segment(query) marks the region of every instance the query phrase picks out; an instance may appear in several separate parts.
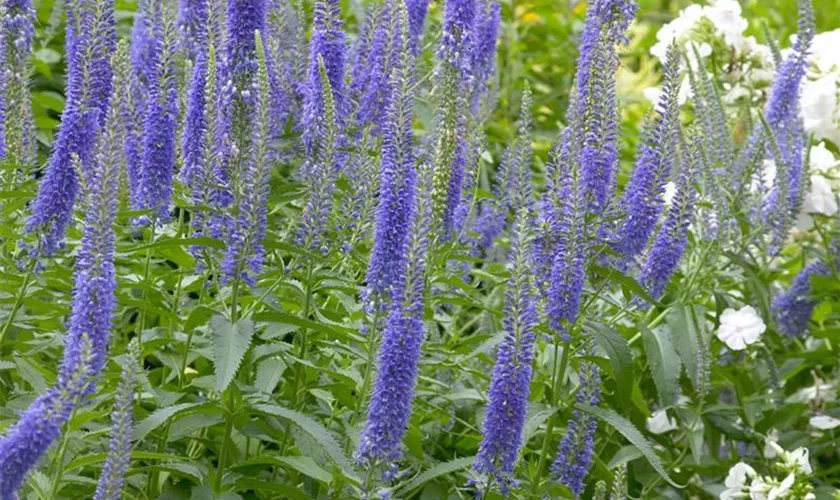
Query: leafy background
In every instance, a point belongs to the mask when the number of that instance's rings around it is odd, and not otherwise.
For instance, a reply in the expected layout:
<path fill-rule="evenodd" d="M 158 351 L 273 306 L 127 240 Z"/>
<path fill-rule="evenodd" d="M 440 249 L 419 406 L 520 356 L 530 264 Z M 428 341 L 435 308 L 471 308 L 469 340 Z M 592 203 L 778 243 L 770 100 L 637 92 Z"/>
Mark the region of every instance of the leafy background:
<path fill-rule="evenodd" d="M 117 253 L 119 309 L 115 323 L 112 356 L 96 398 L 74 414 L 62 438 L 30 480 L 28 496 L 42 499 L 90 497 L 107 451 L 108 417 L 129 337 L 141 334 L 144 368 L 135 412 L 137 444 L 128 478 L 126 498 L 342 498 L 343 487 L 361 481 L 351 459 L 365 407 L 366 374 L 377 347 L 358 330 L 364 318 L 357 299 L 369 249 L 364 244 L 348 253 L 313 256 L 289 244 L 288 230 L 297 213 L 303 191 L 281 167 L 272 181 L 267 247 L 272 263 L 251 294 L 242 298 L 243 307 L 252 311 L 253 322 L 229 323 L 223 318 L 225 298 L 209 293 L 195 270 L 184 225 L 176 223 L 156 233 L 135 234 L 121 213 Z M 722 402 L 679 409 L 680 431 L 658 437 L 640 430 L 656 406 L 672 404 L 678 393 L 691 393 L 694 378 L 680 375 L 676 357 L 682 357 L 690 376 L 690 356 L 677 356 L 669 336 L 643 327 L 594 330 L 609 359 L 591 357 L 603 369 L 605 395 L 592 478 L 610 480 L 615 467 L 626 463 L 631 494 L 643 498 L 711 498 L 710 489 L 746 447 L 763 448 L 761 435 L 773 428 L 782 430 L 785 449 L 808 443 L 819 464 L 814 475 L 822 496 L 840 486 L 840 462 L 836 435 L 809 436 L 805 423 L 812 403 L 797 400 L 796 391 L 838 376 L 836 344 L 840 339 L 840 283 L 817 280 L 818 293 L 828 299 L 816 311 L 814 337 L 825 340 L 819 349 L 791 348 L 772 330 L 765 339 L 775 363 L 719 363 L 712 371 L 711 386 Z M 488 260 L 474 270 L 470 283 L 445 268 L 432 278 L 449 289 L 429 299 L 435 325 L 425 345 L 415 406 L 405 444 L 411 466 L 398 480 L 394 495 L 401 498 L 469 498 L 468 467 L 481 439 L 480 424 L 500 329 L 506 268 L 502 262 Z M 16 260 L 25 204 L 35 195 L 35 179 L 18 191 L 2 193 L 0 297 L 0 426 L 10 425 L 27 405 L 54 381 L 71 291 L 73 252 L 80 233 L 71 229 L 67 251 L 36 275 L 18 269 Z M 536 170 L 539 174 L 563 117 L 577 53 L 576 42 L 586 9 L 568 1 L 502 1 L 504 25 L 497 69 L 498 108 L 486 127 L 490 145 L 479 180 L 485 192 L 503 145 L 514 138 L 521 90 L 527 79 L 534 90 Z M 551 383 L 559 352 L 552 341 L 541 341 L 536 357 L 526 441 L 519 472 L 522 499 L 568 494 L 542 481 L 540 469 L 550 461 L 571 411 L 571 389 Z M 658 65 L 648 54 L 658 28 L 690 2 L 642 0 L 619 76 L 624 137 L 635 137 L 648 105 L 641 90 L 658 82 Z M 32 100 L 44 158 L 48 152 L 63 108 L 64 68 L 60 1 L 38 0 Z M 651 321 L 669 325 L 675 333 L 688 331 L 692 316 L 723 310 L 728 293 L 754 298 L 767 318 L 773 280 L 785 280 L 803 265 L 801 257 L 790 253 L 776 272 L 733 256 L 730 281 L 725 270 L 708 308 L 673 306 Z M 743 3 L 751 34 L 762 40 L 761 19 L 785 42 L 795 30 L 796 4 L 793 0 L 751 1 Z M 814 0 L 819 32 L 840 27 L 840 12 L 834 0 Z M 135 4 L 117 0 L 120 37 L 127 37 Z M 219 481 L 213 466 L 224 445 L 232 456 L 230 474 Z M 352 32 L 362 4 L 344 4 Z M 628 168 L 635 145 L 628 139 L 622 150 Z M 221 402 L 218 389 L 230 383 L 232 399 Z M 305 352 L 294 340 L 302 332 L 310 337 Z M 438 23 L 442 4 L 432 3 L 432 21 Z M 429 117 L 433 112 L 421 101 L 418 115 Z M 840 418 L 840 407 L 825 410 Z M 621 286 L 630 295 L 632 282 Z"/>

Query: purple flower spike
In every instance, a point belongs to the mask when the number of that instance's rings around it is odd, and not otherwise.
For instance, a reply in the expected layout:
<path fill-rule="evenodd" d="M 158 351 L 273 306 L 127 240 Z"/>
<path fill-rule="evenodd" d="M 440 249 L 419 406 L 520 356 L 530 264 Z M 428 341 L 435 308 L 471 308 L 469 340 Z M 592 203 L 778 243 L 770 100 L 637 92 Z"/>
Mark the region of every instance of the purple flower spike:
<path fill-rule="evenodd" d="M 344 111 L 344 87 L 346 51 L 346 37 L 342 27 L 340 4 L 338 0 L 316 0 L 312 32 L 309 49 L 309 64 L 305 92 L 304 115 L 304 141 L 311 157 L 324 132 L 322 118 L 324 114 L 324 103 L 319 66 L 319 59 L 323 62 L 339 115 Z"/>
<path fill-rule="evenodd" d="M 406 0 L 406 4 L 408 16 L 412 47 L 416 48 L 423 34 L 425 21 L 430 0 Z"/>
<path fill-rule="evenodd" d="M 152 46 L 150 54 L 150 63 L 155 72 L 154 77 L 150 83 L 144 124 L 143 151 L 139 172 L 139 190 L 136 209 L 154 209 L 154 213 L 148 218 L 163 220 L 168 218 L 172 192 L 172 183 L 175 166 L 178 104 L 175 58 L 177 49 L 177 37 L 173 10 L 158 3 L 155 7 L 155 21 L 152 27 Z"/>
<path fill-rule="evenodd" d="M 114 53 L 116 36 L 113 0 L 99 0 L 87 3 L 76 0 L 67 3 L 69 32 L 67 38 L 68 70 L 67 104 L 62 117 L 62 123 L 44 176 L 32 208 L 32 214 L 27 223 L 27 232 L 36 232 L 40 235 L 39 250 L 44 256 L 53 253 L 60 244 L 71 218 L 78 190 L 78 181 L 71 162 L 72 155 L 78 156 L 82 170 L 91 168 L 95 137 L 104 117 L 111 90 L 111 74 L 109 57 Z"/>
<path fill-rule="evenodd" d="M 694 208 L 696 197 L 695 181 L 698 170 L 699 152 L 696 146 L 698 141 L 692 140 L 692 145 L 687 146 L 677 185 L 677 190 L 666 218 L 654 241 L 646 262 L 642 269 L 639 281 L 653 299 L 658 300 L 662 295 L 678 266 L 688 243 L 687 233 L 691 221 L 694 217 Z"/>
<path fill-rule="evenodd" d="M 408 247 L 404 285 L 398 290 L 383 333 L 377 367 L 377 375 L 374 385 L 367 419 L 360 438 L 356 459 L 365 466 L 388 465 L 400 457 L 402 440 L 405 435 L 411 412 L 417 377 L 421 346 L 425 336 L 424 314 L 426 281 L 425 276 L 432 208 L 429 199 L 431 188 L 431 172 L 423 168 L 418 184 L 418 207 L 413 217 Z"/>
<path fill-rule="evenodd" d="M 138 375 L 141 369 L 140 362 L 140 351 L 139 344 L 135 341 L 129 344 L 128 361 L 123 368 L 111 415 L 112 424 L 108 455 L 100 476 L 93 500 L 121 500 L 125 474 L 129 468 L 131 457 L 133 433 L 133 405 Z"/>
<path fill-rule="evenodd" d="M 528 399 L 532 370 L 534 335 L 533 329 L 537 322 L 536 303 L 532 288 L 533 273 L 531 244 L 530 215 L 526 205 L 519 212 L 513 236 L 513 246 L 509 260 L 512 268 L 508 286 L 505 314 L 505 336 L 498 349 L 496 364 L 493 371 L 489 395 L 490 400 L 483 428 L 483 439 L 472 468 L 476 473 L 494 478 L 501 486 L 502 494 L 506 496 L 512 482 L 514 469 L 521 445 L 522 435 L 528 408 Z"/>
<path fill-rule="evenodd" d="M 241 93 L 245 90 L 244 86 L 250 85 L 257 70 L 257 63 L 255 37 L 255 31 L 265 32 L 265 23 L 266 9 L 264 0 L 228 0 L 227 26 L 228 30 L 227 60 L 230 67 L 232 77 Z"/>
<path fill-rule="evenodd" d="M 256 31 L 257 85 L 256 119 L 253 128 L 252 152 L 246 170 L 241 180 L 241 189 L 239 195 L 238 216 L 231 235 L 226 254 L 221 266 L 221 270 L 227 279 L 242 279 L 247 285 L 253 285 L 262 269 L 263 255 L 262 241 L 264 237 L 267 223 L 267 202 L 271 165 L 269 159 L 270 121 L 270 85 L 261 34 Z"/>
<path fill-rule="evenodd" d="M 0 97 L 0 159 L 8 157 L 11 163 L 22 167 L 34 165 L 37 160 L 37 146 L 34 118 L 30 101 L 30 80 L 32 72 L 30 59 L 35 31 L 33 24 L 35 13 L 30 0 L 7 0 L 0 22 L 5 25 L 0 36 L 0 49 L 4 53 L 0 58 Z M 6 171 L 3 177 L 6 182 L 5 189 L 14 189 L 20 180 L 16 171 Z"/>
<path fill-rule="evenodd" d="M 664 69 L 664 82 L 662 96 L 656 106 L 655 117 L 645 124 L 644 139 L 640 144 L 636 165 L 621 202 L 625 217 L 618 231 L 618 241 L 615 248 L 630 262 L 645 249 L 658 221 L 662 210 L 664 189 L 672 170 L 680 129 L 677 96 L 680 84 L 679 71 L 679 54 L 675 44 L 669 50 Z"/>
<path fill-rule="evenodd" d="M 473 82 L 472 98 L 473 114 L 478 112 L 481 97 L 487 89 L 487 82 L 493 75 L 495 71 L 498 35 L 501 22 L 501 8 L 498 3 L 492 2 L 487 10 L 476 18 L 471 39 L 471 51 Z"/>
<path fill-rule="evenodd" d="M 584 267 L 587 250 L 583 237 L 585 214 L 584 190 L 579 174 L 571 163 L 577 151 L 577 146 L 570 142 L 571 131 L 567 130 L 561 143 L 559 152 L 554 154 L 550 167 L 558 181 L 557 191 L 553 193 L 547 227 L 553 245 L 543 244 L 554 251 L 547 256 L 548 286 L 547 313 L 551 327 L 557 332 L 567 333 L 568 326 L 577 322 L 580 309 L 580 301 L 586 276 Z"/>
<path fill-rule="evenodd" d="M 185 56 L 188 61 L 196 61 L 205 50 L 207 42 L 207 0 L 180 0 L 177 22 L 180 40 L 179 45 Z"/>
<path fill-rule="evenodd" d="M 811 288 L 811 277 L 816 276 L 828 276 L 832 273 L 830 266 L 820 260 L 803 268 L 793 281 L 789 290 L 775 298 L 772 304 L 772 308 L 777 324 L 777 328 L 783 333 L 790 337 L 801 335 L 806 332 L 814 309 L 818 303 L 814 298 Z"/>
<path fill-rule="evenodd" d="M 367 286 L 365 297 L 370 312 L 376 301 L 382 306 L 387 306 L 396 289 L 402 286 L 409 232 L 415 205 L 415 183 L 412 123 L 413 93 L 411 89 L 414 71 L 412 57 L 407 55 L 409 51 L 403 51 L 403 56 L 392 74 L 390 82 L 390 99 L 384 124 L 380 174 L 379 203 L 377 207 L 373 246 L 366 278 Z"/>
<path fill-rule="evenodd" d="M 579 498 L 585 488 L 585 481 L 592 463 L 594 452 L 594 436 L 597 429 L 597 420 L 593 416 L 574 409 L 572 419 L 568 420 L 567 433 L 560 443 L 556 458 L 551 469 L 552 474 L 556 480 L 571 490 L 575 498 Z M 581 386 L 576 396 L 577 405 L 598 406 L 600 399 L 600 376 L 599 369 L 594 363 L 583 361 L 580 367 Z"/>

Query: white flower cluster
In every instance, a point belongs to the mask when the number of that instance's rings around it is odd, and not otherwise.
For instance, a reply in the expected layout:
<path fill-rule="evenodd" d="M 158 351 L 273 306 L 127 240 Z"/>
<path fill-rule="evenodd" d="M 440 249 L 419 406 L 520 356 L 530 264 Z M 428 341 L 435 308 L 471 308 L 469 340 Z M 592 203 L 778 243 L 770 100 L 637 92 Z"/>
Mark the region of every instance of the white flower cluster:
<path fill-rule="evenodd" d="M 829 140 L 840 148 L 840 49 L 840 28 L 834 31 L 817 34 L 812 45 L 810 58 L 811 66 L 807 80 L 804 85 L 802 96 L 802 113 L 806 130 L 811 133 L 819 140 Z"/>
<path fill-rule="evenodd" d="M 757 104 L 767 95 L 761 88 L 767 86 L 772 79 L 775 67 L 771 51 L 767 45 L 758 43 L 754 37 L 744 35 L 749 23 L 743 16 L 740 4 L 737 0 L 709 0 L 709 5 L 692 5 L 681 11 L 678 17 L 660 28 L 657 34 L 657 42 L 649 52 L 663 62 L 668 45 L 675 39 L 693 60 L 695 47 L 701 58 L 718 57 L 726 64 L 727 74 L 723 75 L 724 101 L 732 105 L 744 99 Z M 812 133 L 817 140 L 828 140 L 840 148 L 840 49 L 840 29 L 817 34 L 810 50 L 810 68 L 803 88 L 801 105 L 802 115 L 807 132 Z M 652 101 L 659 95 L 656 89 L 647 89 L 644 94 Z M 687 89 L 685 94 L 680 96 L 683 103 L 687 98 Z"/>
<path fill-rule="evenodd" d="M 808 479 L 812 472 L 807 448 L 802 447 L 790 452 L 786 451 L 773 441 L 769 439 L 768 446 L 774 449 L 778 461 L 775 468 L 785 476 L 782 480 L 773 477 L 760 475 L 749 465 L 741 461 L 731 468 L 725 481 L 725 489 L 720 495 L 720 500 L 748 499 L 753 500 L 769 500 L 792 499 L 815 500 L 815 495 L 811 492 L 812 488 Z"/>
<path fill-rule="evenodd" d="M 686 51 L 693 67 L 696 66 L 695 51 L 702 60 L 712 56 L 722 58 L 728 67 L 728 73 L 723 84 L 725 92 L 723 97 L 725 102 L 733 104 L 743 98 L 747 98 L 758 101 L 762 94 L 756 91 L 757 87 L 767 84 L 772 78 L 772 54 L 768 47 L 758 43 L 753 36 L 743 36 L 749 22 L 743 17 L 740 3 L 735 0 L 711 0 L 708 6 L 694 4 L 681 11 L 678 17 L 665 25 L 658 31 L 656 44 L 651 48 L 650 53 L 661 61 L 665 60 L 667 48 L 674 40 Z M 687 76 L 681 87 L 679 99 L 681 104 L 687 100 L 690 94 Z M 659 88 L 649 88 L 644 91 L 645 97 L 654 102 L 659 98 Z"/>

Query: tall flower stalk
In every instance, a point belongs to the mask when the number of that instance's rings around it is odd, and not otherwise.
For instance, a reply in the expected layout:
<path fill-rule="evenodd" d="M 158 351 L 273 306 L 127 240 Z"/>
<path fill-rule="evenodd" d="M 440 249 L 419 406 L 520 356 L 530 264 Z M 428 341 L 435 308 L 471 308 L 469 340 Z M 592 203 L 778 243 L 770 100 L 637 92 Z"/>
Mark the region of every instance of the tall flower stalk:
<path fill-rule="evenodd" d="M 160 0 L 155 0 L 153 7 L 154 17 L 151 27 L 150 69 L 153 73 L 149 83 L 144 122 L 143 152 L 139 173 L 139 194 L 135 208 L 140 209 L 151 210 L 150 219 L 164 220 L 168 219 L 172 193 L 172 185 L 176 159 L 178 108 L 178 90 L 175 61 L 177 50 L 177 33 L 174 6 Z"/>
<path fill-rule="evenodd" d="M 108 455 L 95 491 L 94 500 L 121 500 L 125 475 L 129 467 L 131 455 L 133 434 L 133 406 L 138 374 L 142 368 L 139 364 L 141 355 L 139 344 L 136 340 L 128 344 L 127 361 L 123 368 L 116 394 L 111 417 L 112 424 Z"/>
<path fill-rule="evenodd" d="M 0 159 L 5 155 L 11 164 L 23 169 L 34 165 L 37 160 L 37 145 L 34 118 L 30 101 L 30 82 L 32 71 L 30 61 L 35 30 L 33 24 L 35 13 L 30 0 L 7 0 L 5 7 L 6 12 L 0 20 L 4 25 L 0 50 L 3 54 L 0 58 L 2 65 L 0 71 L 0 90 L 3 94 L 0 100 L 5 100 L 5 110 L 0 112 L 0 121 L 5 121 L 0 126 Z M 4 170 L 6 189 L 13 189 L 22 179 L 20 170 Z"/>
<path fill-rule="evenodd" d="M 437 225 L 436 234 L 443 238 L 447 238 L 454 229 L 456 213 L 462 198 L 463 184 L 465 180 L 468 149 L 467 137 L 468 83 L 471 77 L 470 36 L 476 16 L 475 0 L 447 1 L 444 12 L 443 30 L 438 51 L 439 65 L 437 72 L 439 94 L 437 126 L 434 150 L 433 209 L 433 216 Z"/>
<path fill-rule="evenodd" d="M 309 158 L 318 154 L 324 143 L 325 127 L 329 125 L 322 119 L 327 112 L 320 67 L 322 63 L 326 73 L 336 110 L 340 113 L 344 110 L 345 94 L 344 84 L 346 60 L 346 36 L 342 28 L 341 12 L 338 0 L 316 0 L 315 6 L 311 40 L 309 46 L 309 63 L 304 93 L 303 128 L 303 136 Z M 336 123 L 340 125 L 340 115 L 336 114 Z"/>
<path fill-rule="evenodd" d="M 238 213 L 221 269 L 228 279 L 242 279 L 246 284 L 253 285 L 262 268 L 263 256 L 264 251 L 262 245 L 267 223 L 267 200 L 271 170 L 271 164 L 269 160 L 270 121 L 270 85 L 262 36 L 258 30 L 255 35 L 256 43 L 255 47 L 257 60 L 256 87 L 257 94 L 256 105 L 256 119 L 252 127 L 253 133 L 251 156 L 240 181 Z"/>
<path fill-rule="evenodd" d="M 620 203 L 624 218 L 618 229 L 616 249 L 627 261 L 631 261 L 645 249 L 654 231 L 662 211 L 664 202 L 663 196 L 665 187 L 673 169 L 680 130 L 678 96 L 680 83 L 679 68 L 680 57 L 675 43 L 670 46 L 664 67 L 663 90 L 655 108 L 654 115 L 646 121 L 636 160 L 636 166 Z"/>
<path fill-rule="evenodd" d="M 66 93 L 66 105 L 58 135 L 27 224 L 27 231 L 37 233 L 39 237 L 39 249 L 42 254 L 48 255 L 54 252 L 61 243 L 71 218 L 79 187 L 77 174 L 73 168 L 71 158 L 77 155 L 83 171 L 90 169 L 93 162 L 96 133 L 105 117 L 105 112 L 111 92 L 111 72 L 109 58 L 113 55 L 116 38 L 113 0 L 98 0 L 87 2 L 80 0 L 67 0 L 68 28 L 66 47 L 68 58 L 68 85 Z"/>
<path fill-rule="evenodd" d="M 426 289 L 426 265 L 432 209 L 429 197 L 431 190 L 431 173 L 425 165 L 419 173 L 417 203 L 416 209 L 413 213 L 407 252 L 404 285 L 398 289 L 389 313 L 382 338 L 377 366 L 377 375 L 374 385 L 366 421 L 360 437 L 356 458 L 360 462 L 369 466 L 388 463 L 398 459 L 401 454 L 401 444 L 406 432 L 411 412 L 417 379 L 421 347 L 425 336 L 424 316 Z"/>
<path fill-rule="evenodd" d="M 489 395 L 490 401 L 483 427 L 483 439 L 473 466 L 473 471 L 499 482 L 503 495 L 507 494 L 513 479 L 514 468 L 519 453 L 528 405 L 534 346 L 534 327 L 537 322 L 536 300 L 533 291 L 533 273 L 530 226 L 531 222 L 527 184 L 524 184 L 517 203 L 519 207 L 512 239 L 513 243 L 509 260 L 511 268 L 504 319 L 505 336 L 498 349 L 496 362 L 492 376 Z"/>
<path fill-rule="evenodd" d="M 790 337 L 802 335 L 806 332 L 814 309 L 818 303 L 813 294 L 811 286 L 811 279 L 815 276 L 831 276 L 831 266 L 822 261 L 816 261 L 803 268 L 794 279 L 789 289 L 774 299 L 772 303 L 772 309 L 779 331 Z"/>
<path fill-rule="evenodd" d="M 502 157 L 502 161 L 496 172 L 493 190 L 494 199 L 482 200 L 480 211 L 476 221 L 476 230 L 480 236 L 476 242 L 479 248 L 488 249 L 496 238 L 508 227 L 508 221 L 511 213 L 516 211 L 516 194 L 526 185 L 531 184 L 532 140 L 531 136 L 533 124 L 532 113 L 533 100 L 530 86 L 526 83 L 522 98 L 519 120 L 518 134 L 513 144 L 507 146 Z"/>
<path fill-rule="evenodd" d="M 401 55 L 390 76 L 389 87 L 389 102 L 383 127 L 378 204 L 375 217 L 374 242 L 367 271 L 365 299 L 370 310 L 376 302 L 386 307 L 403 283 L 407 249 L 412 216 L 416 202 L 415 158 L 412 132 L 414 67 L 413 56 L 404 44 L 408 42 L 406 32 L 397 37 L 402 41 L 395 47 Z M 407 31 L 404 19 L 398 26 L 398 32 Z M 405 11 L 399 8 L 397 15 Z"/>
<path fill-rule="evenodd" d="M 112 98 L 105 125 L 97 140 L 96 155 L 92 164 L 85 168 L 76 154 L 71 155 L 81 186 L 81 206 L 85 214 L 81 241 L 76 259 L 73 294 L 64 347 L 64 355 L 55 385 L 39 398 L 23 413 L 19 422 L 10 428 L 0 442 L 0 500 L 14 499 L 29 470 L 34 467 L 60 433 L 60 429 L 79 402 L 93 392 L 96 379 L 105 365 L 113 316 L 116 305 L 116 275 L 114 265 L 114 229 L 121 163 L 123 159 L 123 128 L 119 125 L 120 113 L 118 100 Z M 114 56 L 114 66 L 127 68 L 128 51 L 126 45 L 121 45 Z M 125 74 L 117 74 L 116 96 L 124 96 Z"/>
<path fill-rule="evenodd" d="M 645 287 L 652 298 L 658 300 L 662 295 L 676 270 L 688 244 L 687 232 L 693 218 L 696 197 L 695 180 L 700 167 L 697 143 L 694 134 L 689 134 L 692 145 L 684 145 L 679 175 L 676 185 L 676 193 L 669 209 L 665 220 L 655 238 L 642 269 L 639 281 Z"/>
<path fill-rule="evenodd" d="M 594 454 L 594 436 L 597 429 L 597 422 L 594 416 L 576 409 L 567 424 L 567 433 L 561 441 L 551 471 L 554 478 L 569 489 L 577 499 L 585 489 L 585 481 L 592 463 Z M 582 360 L 579 371 L 581 384 L 576 396 L 577 405 L 598 406 L 600 399 L 600 374 L 599 369 L 594 363 Z"/>

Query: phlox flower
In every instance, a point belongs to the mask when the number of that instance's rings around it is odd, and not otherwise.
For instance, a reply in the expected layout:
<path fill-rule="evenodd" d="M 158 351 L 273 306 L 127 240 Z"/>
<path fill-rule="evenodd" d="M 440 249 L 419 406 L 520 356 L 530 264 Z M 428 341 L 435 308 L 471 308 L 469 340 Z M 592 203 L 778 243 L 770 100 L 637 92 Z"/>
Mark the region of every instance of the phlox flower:
<path fill-rule="evenodd" d="M 753 307 L 749 306 L 745 306 L 737 310 L 728 307 L 722 314 L 720 320 L 720 326 L 716 335 L 722 341 L 732 350 L 743 350 L 748 346 L 758 341 L 766 329 L 766 325 Z"/>

